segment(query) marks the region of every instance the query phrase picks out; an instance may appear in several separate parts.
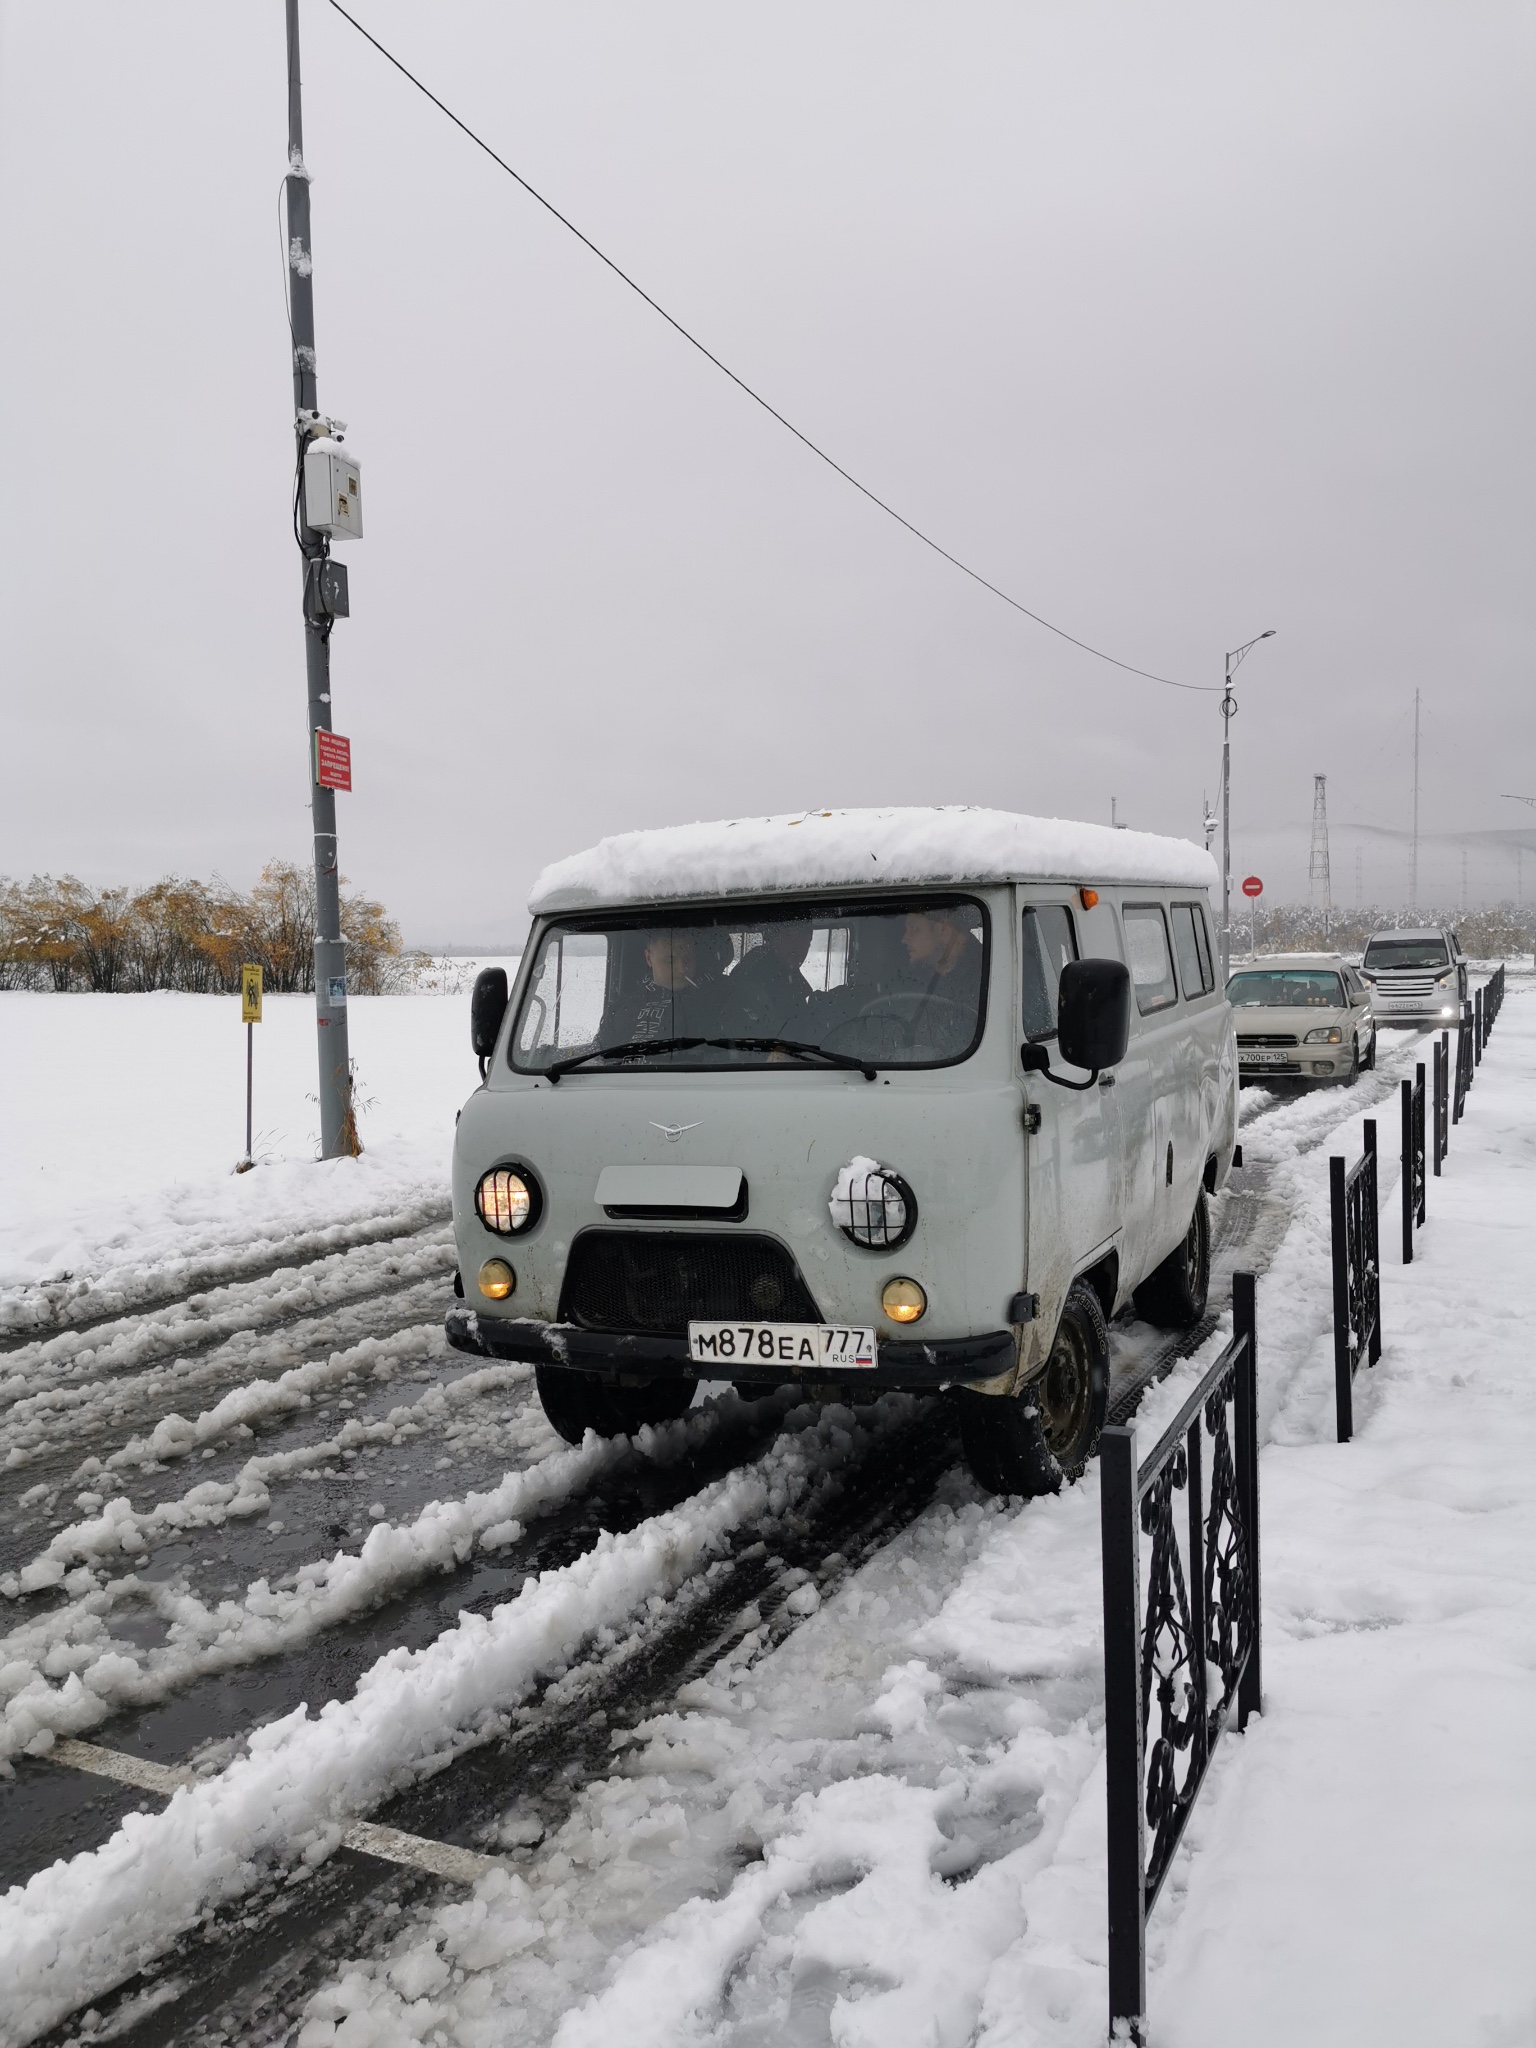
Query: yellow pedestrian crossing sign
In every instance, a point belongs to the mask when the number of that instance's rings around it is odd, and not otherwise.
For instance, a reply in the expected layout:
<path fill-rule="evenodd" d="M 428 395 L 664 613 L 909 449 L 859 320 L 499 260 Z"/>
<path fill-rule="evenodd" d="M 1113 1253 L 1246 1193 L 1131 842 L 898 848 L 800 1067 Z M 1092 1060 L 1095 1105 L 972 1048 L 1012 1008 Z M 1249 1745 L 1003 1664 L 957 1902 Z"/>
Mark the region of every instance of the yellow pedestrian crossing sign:
<path fill-rule="evenodd" d="M 244 964 L 241 969 L 241 1021 L 249 1025 L 262 1021 L 262 985 L 263 971 L 260 965 Z"/>

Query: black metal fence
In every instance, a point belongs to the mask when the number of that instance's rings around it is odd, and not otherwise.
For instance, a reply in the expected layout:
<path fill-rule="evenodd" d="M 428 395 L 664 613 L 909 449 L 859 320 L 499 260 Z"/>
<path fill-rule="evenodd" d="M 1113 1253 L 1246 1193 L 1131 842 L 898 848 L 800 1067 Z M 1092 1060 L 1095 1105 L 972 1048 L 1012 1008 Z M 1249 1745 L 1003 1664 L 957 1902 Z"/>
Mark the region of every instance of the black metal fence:
<path fill-rule="evenodd" d="M 1483 1028 L 1484 1044 L 1502 1007 L 1505 994 L 1505 967 L 1502 962 L 1482 991 Z"/>
<path fill-rule="evenodd" d="M 1433 1043 L 1433 1174 L 1439 1178 L 1448 1150 L 1450 1115 L 1450 1077 L 1449 1034 L 1443 1031 Z"/>
<path fill-rule="evenodd" d="M 1375 1120 L 1364 1120 L 1364 1154 L 1351 1168 L 1341 1156 L 1330 1157 L 1334 1332 L 1337 1440 L 1349 1442 L 1353 1429 L 1352 1391 L 1354 1374 L 1362 1360 L 1373 1367 L 1381 1353 L 1377 1140 Z"/>
<path fill-rule="evenodd" d="M 1413 1261 L 1413 1239 L 1415 1227 L 1422 1228 L 1427 1219 L 1426 1073 L 1424 1063 L 1418 1062 L 1414 1083 L 1403 1080 L 1400 1085 L 1402 1153 L 1401 1196 L 1403 1262 L 1407 1264 Z"/>
<path fill-rule="evenodd" d="M 1454 1083 L 1452 1097 L 1452 1123 L 1460 1122 L 1464 1111 L 1466 1097 L 1472 1082 L 1474 1062 L 1472 1048 L 1473 1025 L 1471 1003 L 1463 1003 L 1457 1033 Z"/>
<path fill-rule="evenodd" d="M 1233 1339 L 1201 1379 L 1146 1461 L 1137 1466 L 1135 1426 L 1106 1427 L 1100 1443 L 1107 1769 L 1110 2034 L 1145 2042 L 1145 1928 L 1221 1735 L 1235 1712 L 1239 1729 L 1260 1705 L 1260 1594 L 1254 1277 L 1236 1273 L 1233 1282 Z M 1151 1537 L 1145 1613 L 1142 1606 L 1141 1535 Z"/>
<path fill-rule="evenodd" d="M 1473 1000 L 1474 1018 L 1473 1043 L 1473 1057 L 1474 1065 L 1480 1065 L 1486 1038 L 1484 1022 L 1483 990 L 1480 988 L 1474 992 Z"/>

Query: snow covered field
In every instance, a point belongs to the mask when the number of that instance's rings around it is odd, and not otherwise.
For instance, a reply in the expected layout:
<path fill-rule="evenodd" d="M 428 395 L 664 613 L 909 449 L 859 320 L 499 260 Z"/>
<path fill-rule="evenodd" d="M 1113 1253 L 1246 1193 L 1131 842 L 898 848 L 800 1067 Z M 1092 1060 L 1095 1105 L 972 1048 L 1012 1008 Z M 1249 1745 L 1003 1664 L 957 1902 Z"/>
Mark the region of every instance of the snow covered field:
<path fill-rule="evenodd" d="M 319 1166 L 314 998 L 268 995 L 255 1037 L 254 1150 L 262 1170 L 237 1177 L 231 1170 L 244 1151 L 246 1042 L 236 999 L 182 994 L 109 995 L 0 992 L 0 1119 L 5 1167 L 0 1189 L 0 1290 L 70 1272 L 99 1276 L 242 1241 L 333 1225 L 441 1199 L 455 1114 L 478 1077 L 468 1041 L 468 994 L 353 997 L 349 1014 L 364 1158 Z"/>
<path fill-rule="evenodd" d="M 562 1446 L 543 1423 L 522 1368 L 471 1369 L 441 1350 L 443 1172 L 454 1110 L 473 1082 L 462 997 L 358 1001 L 352 1025 L 369 1111 L 362 1162 L 309 1165 L 308 1106 L 267 1122 L 273 1165 L 232 1178 L 243 1112 L 239 1027 L 197 998 L 0 997 L 6 1086 L 32 1076 L 13 1123 L 34 1193 L 6 1195 L 2 1305 L 23 1316 L 35 1278 L 116 1268 L 130 1297 L 191 1250 L 232 1261 L 230 1281 L 169 1312 L 21 1344 L 0 1355 L 8 1542 L 0 1665 L 9 1800 L 42 1798 L 65 1775 L 41 1758 L 67 1734 L 202 1768 L 168 1803 L 138 1796 L 0 1900 L 0 2040 L 18 2045 L 143 1967 L 216 1908 L 293 1898 L 316 1930 L 309 1964 L 272 2005 L 237 2005 L 239 2034 L 303 2044 L 838 2044 L 838 2048 L 1097 2043 L 1105 2014 L 1103 1718 L 1096 1469 L 1061 1498 L 1019 1506 L 980 1498 L 929 1409 L 895 1397 L 856 1412 L 702 1396 L 688 1418 L 628 1445 Z M 1395 1035 L 1357 1091 L 1245 1100 L 1248 1197 L 1223 1198 L 1216 1238 L 1259 1278 L 1266 1697 L 1263 1718 L 1226 1740 L 1151 1927 L 1151 2038 L 1158 2048 L 1511 2047 L 1536 2039 L 1526 1842 L 1536 1817 L 1536 1397 L 1527 1332 L 1536 1313 L 1536 992 L 1513 982 L 1409 1270 L 1395 1261 L 1395 1074 L 1425 1047 Z M 1356 1441 L 1333 1442 L 1326 1155 L 1355 1152 L 1374 1096 L 1384 1150 L 1384 1358 L 1357 1382 Z M 325 1926 L 342 1825 L 406 1789 L 404 1825 L 470 1843 L 498 1862 L 471 1890 L 420 1882 Z M 560 1731 L 580 1771 L 445 1805 L 457 1773 L 540 1728 Z M 384 1212 L 399 1224 L 387 1245 L 348 1239 L 302 1268 L 239 1280 L 241 1248 Z M 311 1084 L 312 1007 L 301 1000 L 257 1050 L 295 1102 Z M 855 1507 L 860 1473 L 906 1472 L 925 1454 L 936 1478 L 886 1528 Z M 1137 1425 L 1149 1445 L 1225 1331 L 1144 1397 Z M 576 1548 L 537 1548 L 588 1500 L 604 1501 Z M 385 1599 L 373 1636 L 303 1663 Z M 269 1674 L 259 1715 L 227 1683 L 241 1670 Z M 62 1144 L 94 1160 L 81 1186 L 57 1168 Z M 1134 1324 L 1115 1331 L 1120 1359 L 1148 1343 Z M 139 2039 L 132 2002 L 108 2020 Z M 173 1715 L 198 1701 L 197 1741 Z"/>

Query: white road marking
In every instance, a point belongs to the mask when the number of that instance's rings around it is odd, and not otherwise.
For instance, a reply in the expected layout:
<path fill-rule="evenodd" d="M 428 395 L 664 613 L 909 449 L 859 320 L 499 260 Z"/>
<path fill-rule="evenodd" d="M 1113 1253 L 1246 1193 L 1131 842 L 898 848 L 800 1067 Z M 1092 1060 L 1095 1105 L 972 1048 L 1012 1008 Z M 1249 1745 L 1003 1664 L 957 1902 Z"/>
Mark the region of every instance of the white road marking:
<path fill-rule="evenodd" d="M 468 1885 L 500 1866 L 497 1858 L 374 1823 L 350 1822 L 342 1830 L 341 1846 Z M 185 1767 L 168 1766 L 72 1738 L 57 1739 L 45 1755 L 47 1761 L 166 1796 L 197 1781 L 196 1773 Z"/>

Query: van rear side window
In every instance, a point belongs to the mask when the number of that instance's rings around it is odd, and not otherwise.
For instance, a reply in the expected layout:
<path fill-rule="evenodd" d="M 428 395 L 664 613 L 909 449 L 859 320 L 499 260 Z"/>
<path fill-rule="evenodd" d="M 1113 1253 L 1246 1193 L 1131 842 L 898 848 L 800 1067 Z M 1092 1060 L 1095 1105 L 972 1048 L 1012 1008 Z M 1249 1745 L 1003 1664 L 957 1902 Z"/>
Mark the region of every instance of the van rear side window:
<path fill-rule="evenodd" d="M 1214 976 L 1202 909 L 1195 903 L 1175 903 L 1171 909 L 1174 943 L 1184 996 L 1191 1000 L 1210 992 L 1214 986 Z"/>
<path fill-rule="evenodd" d="M 1022 919 L 1022 1001 L 1024 1034 L 1031 1040 L 1048 1039 L 1056 1035 L 1059 982 L 1064 965 L 1079 958 L 1071 914 L 1063 905 L 1044 905 L 1025 908 Z"/>
<path fill-rule="evenodd" d="M 1177 1003 L 1177 992 L 1163 911 L 1160 905 L 1130 905 L 1122 910 L 1128 960 L 1140 1012 L 1146 1015 Z"/>

